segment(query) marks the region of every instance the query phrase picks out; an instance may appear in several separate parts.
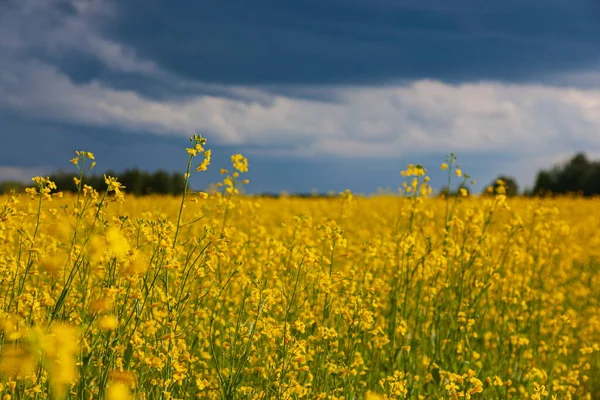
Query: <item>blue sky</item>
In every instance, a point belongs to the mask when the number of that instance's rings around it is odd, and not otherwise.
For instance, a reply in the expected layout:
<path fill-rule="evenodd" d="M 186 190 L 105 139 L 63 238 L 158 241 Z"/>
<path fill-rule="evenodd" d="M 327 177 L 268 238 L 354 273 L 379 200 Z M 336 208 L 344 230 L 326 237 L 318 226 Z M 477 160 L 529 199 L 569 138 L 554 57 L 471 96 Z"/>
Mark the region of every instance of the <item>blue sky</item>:
<path fill-rule="evenodd" d="M 439 187 L 444 182 L 437 170 L 446 153 L 457 152 L 461 164 L 482 186 L 500 174 L 514 175 L 523 187 L 531 184 L 537 171 L 581 151 L 600 158 L 600 3 L 596 0 L 454 0 L 409 1 L 405 0 L 287 0 L 225 1 L 183 0 L 176 2 L 145 0 L 5 0 L 0 3 L 0 178 L 19 179 L 69 168 L 68 160 L 76 148 L 96 152 L 99 170 L 129 168 L 180 170 L 185 165 L 187 137 L 200 131 L 215 151 L 213 172 L 195 179 L 198 187 L 217 179 L 216 169 L 227 164 L 228 155 L 239 151 L 250 157 L 250 191 L 322 191 L 347 189 L 367 193 L 400 186 L 399 170 L 409 162 L 424 163 Z"/>

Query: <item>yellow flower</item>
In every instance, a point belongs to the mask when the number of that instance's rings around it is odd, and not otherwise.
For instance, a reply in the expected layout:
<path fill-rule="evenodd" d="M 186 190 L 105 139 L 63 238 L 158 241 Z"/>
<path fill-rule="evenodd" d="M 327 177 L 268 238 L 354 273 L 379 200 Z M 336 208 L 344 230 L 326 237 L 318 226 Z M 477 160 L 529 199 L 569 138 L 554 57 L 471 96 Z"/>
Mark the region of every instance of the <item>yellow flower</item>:
<path fill-rule="evenodd" d="M 114 192 L 116 197 L 120 201 L 124 200 L 124 194 L 120 191 L 126 187 L 119 182 L 118 182 L 117 178 L 105 175 L 104 174 L 104 179 L 107 186 L 107 192 Z"/>
<path fill-rule="evenodd" d="M 212 153 L 210 149 L 203 152 L 204 156 L 205 157 L 201 164 L 197 167 L 197 170 L 198 172 L 205 171 L 207 170 L 209 165 L 210 165 L 211 159 L 211 155 Z"/>
<path fill-rule="evenodd" d="M 50 381 L 58 398 L 65 394 L 67 389 L 77 378 L 76 354 L 78 350 L 78 339 L 74 328 L 65 324 L 57 324 L 51 331 L 49 335 L 39 334 L 43 349 L 47 360 L 46 364 L 50 374 Z"/>
<path fill-rule="evenodd" d="M 105 315 L 107 316 L 102 316 L 98 321 L 98 328 L 104 331 L 111 331 L 115 330 L 118 326 L 118 320 L 116 316 L 112 315 Z"/>
<path fill-rule="evenodd" d="M 460 389 L 458 385 L 455 384 L 457 383 L 451 382 L 449 384 L 445 385 L 445 389 L 449 391 L 452 394 L 454 394 Z"/>
<path fill-rule="evenodd" d="M 108 311 L 114 306 L 114 304 L 113 300 L 109 297 L 105 296 L 102 296 L 90 301 L 89 306 L 89 310 L 93 313 L 100 313 Z"/>
<path fill-rule="evenodd" d="M 248 171 L 248 161 L 246 157 L 245 157 L 241 154 L 236 154 L 232 156 L 231 157 L 231 161 L 232 163 L 234 168 L 238 171 L 242 173 L 244 173 Z"/>
<path fill-rule="evenodd" d="M 21 378 L 33 374 L 35 367 L 35 361 L 30 349 L 26 348 L 19 344 L 12 345 L 5 345 L 0 360 L 0 373 L 8 377 Z"/>
<path fill-rule="evenodd" d="M 47 251 L 47 252 L 42 253 L 40 261 L 41 268 L 49 274 L 53 276 L 58 276 L 62 269 L 68 261 L 68 255 L 63 252 L 55 252 L 57 253 Z"/>
<path fill-rule="evenodd" d="M 386 397 L 371 391 L 369 391 L 366 393 L 365 400 L 382 400 L 386 399 Z"/>
<path fill-rule="evenodd" d="M 115 256 L 120 257 L 125 256 L 129 251 L 130 247 L 128 242 L 126 238 L 122 234 L 117 226 L 111 226 L 106 233 L 106 239 L 109 249 Z"/>
<path fill-rule="evenodd" d="M 118 381 L 114 381 L 109 383 L 106 394 L 106 400 L 126 400 L 131 399 L 130 390 L 126 384 L 122 382 Z"/>

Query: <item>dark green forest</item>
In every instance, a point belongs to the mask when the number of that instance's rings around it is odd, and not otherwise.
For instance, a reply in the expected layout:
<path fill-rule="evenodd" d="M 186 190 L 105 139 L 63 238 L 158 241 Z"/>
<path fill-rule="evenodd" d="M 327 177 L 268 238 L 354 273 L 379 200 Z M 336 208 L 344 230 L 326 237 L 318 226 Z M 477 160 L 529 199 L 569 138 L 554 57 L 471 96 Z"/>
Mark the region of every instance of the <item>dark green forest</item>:
<path fill-rule="evenodd" d="M 181 193 L 184 183 L 184 176 L 180 173 L 172 173 L 162 170 L 158 170 L 152 173 L 147 172 L 136 169 L 128 169 L 120 173 L 109 170 L 105 174 L 109 176 L 116 176 L 125 187 L 128 194 L 138 195 L 159 194 L 171 194 L 175 195 Z M 63 191 L 77 191 L 73 178 L 73 173 L 61 172 L 50 174 L 50 179 L 55 182 L 58 188 Z M 106 184 L 103 175 L 86 175 L 84 183 L 99 191 L 103 191 L 106 188 Z M 0 194 L 9 192 L 12 190 L 18 191 L 23 189 L 27 186 L 20 182 L 10 181 L 0 182 Z"/>
<path fill-rule="evenodd" d="M 600 161 L 590 161 L 584 153 L 579 153 L 564 164 L 555 166 L 550 169 L 539 171 L 533 188 L 531 194 L 538 195 L 567 194 L 576 194 L 584 196 L 600 195 Z"/>
<path fill-rule="evenodd" d="M 488 185 L 496 188 L 498 179 L 505 181 L 506 195 L 511 196 L 521 195 L 530 196 L 546 196 L 572 194 L 586 196 L 600 195 L 600 160 L 591 160 L 583 153 L 578 153 L 566 162 L 538 172 L 533 187 L 522 192 L 519 191 L 519 186 L 515 178 L 501 174 Z M 170 173 L 164 170 L 159 170 L 151 173 L 137 169 L 128 169 L 120 173 L 113 171 L 106 171 L 106 175 L 118 177 L 120 181 L 126 188 L 127 193 L 135 195 L 162 194 L 169 194 L 176 195 L 181 192 L 184 182 L 183 174 L 174 172 Z M 62 191 L 76 191 L 72 173 L 62 172 L 57 172 L 50 175 L 50 179 L 54 181 Z M 21 182 L 13 181 L 1 181 L 0 186 L 0 194 L 9 193 L 14 190 L 18 192 L 23 190 L 27 185 Z M 88 175 L 84 183 L 101 192 L 106 186 L 103 175 Z M 449 192 L 447 188 L 442 188 L 440 195 L 457 194 L 453 191 Z M 272 197 L 277 197 L 277 194 L 266 194 Z M 484 189 L 484 194 L 488 191 Z"/>

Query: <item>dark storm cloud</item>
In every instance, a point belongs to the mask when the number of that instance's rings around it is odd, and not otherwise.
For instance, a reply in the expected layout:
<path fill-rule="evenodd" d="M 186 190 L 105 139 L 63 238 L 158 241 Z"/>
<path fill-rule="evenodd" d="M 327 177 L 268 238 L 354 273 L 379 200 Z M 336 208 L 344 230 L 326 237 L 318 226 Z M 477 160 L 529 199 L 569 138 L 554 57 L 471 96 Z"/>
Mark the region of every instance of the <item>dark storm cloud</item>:
<path fill-rule="evenodd" d="M 44 7 L 32 0 L 10 0 L 0 5 L 0 13 L 10 17 L 2 21 L 0 45 L 18 36 L 10 50 L 13 57 L 33 58 L 52 65 L 75 82 L 81 84 L 97 81 L 118 90 L 130 90 L 153 99 L 186 98 L 201 94 L 237 98 L 238 94 L 225 89 L 222 85 L 260 86 L 264 90 L 303 97 L 307 95 L 305 85 L 373 85 L 427 78 L 453 83 L 487 80 L 517 82 L 586 85 L 564 76 L 596 70 L 600 65 L 600 3 L 594 0 L 528 0 L 489 0 L 484 2 L 472 0 L 413 2 L 394 0 L 271 0 L 214 2 L 203 0 L 183 0 L 176 3 L 153 0 L 106 1 L 90 0 L 54 0 Z M 145 60 L 143 66 L 114 64 L 119 57 Z M 111 43 L 98 43 L 102 38 Z"/>
<path fill-rule="evenodd" d="M 600 3 L 586 0 L 478 1 L 473 0 L 420 2 L 397 1 L 275 0 L 214 2 L 189 0 L 174 3 L 169 2 L 132 0 L 118 3 L 119 17 L 105 28 L 104 34 L 133 48 L 143 57 L 156 61 L 162 68 L 190 79 L 231 84 L 367 83 L 428 78 L 454 82 L 479 80 L 540 81 L 565 72 L 597 66 L 600 59 Z"/>
<path fill-rule="evenodd" d="M 370 193 L 380 187 L 399 187 L 398 170 L 409 161 L 436 167 L 447 151 L 457 151 L 483 185 L 498 172 L 514 174 L 520 180 L 531 181 L 535 170 L 580 148 L 600 155 L 598 137 L 600 98 L 600 17 L 596 0 L 476 1 L 472 0 L 412 2 L 401 0 L 206 1 L 76 0 L 0 0 L 0 176 L 17 178 L 68 167 L 73 150 L 84 149 L 97 153 L 100 170 L 128 168 L 180 170 L 186 137 L 198 131 L 208 135 L 214 147 L 214 168 L 194 180 L 198 187 L 218 180 L 218 168 L 227 165 L 229 155 L 239 151 L 251 156 L 251 191 L 356 190 Z"/>

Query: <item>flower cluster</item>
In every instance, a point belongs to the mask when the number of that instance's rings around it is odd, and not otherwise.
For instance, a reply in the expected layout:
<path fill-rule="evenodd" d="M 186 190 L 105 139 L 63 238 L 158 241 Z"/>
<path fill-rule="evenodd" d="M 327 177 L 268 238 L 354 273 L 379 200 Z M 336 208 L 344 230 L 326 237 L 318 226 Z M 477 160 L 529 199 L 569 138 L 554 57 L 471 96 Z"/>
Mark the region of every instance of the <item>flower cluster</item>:
<path fill-rule="evenodd" d="M 204 398 L 211 399 L 478 399 L 585 399 L 600 398 L 600 312 L 600 242 L 598 200 L 574 198 L 536 199 L 506 198 L 501 182 L 489 196 L 474 197 L 462 185 L 457 196 L 431 196 L 430 178 L 422 165 L 409 165 L 402 173 L 402 195 L 358 196 L 349 191 L 327 198 L 261 198 L 242 194 L 249 161 L 239 153 L 231 157 L 231 168 L 222 170 L 223 179 L 213 190 L 187 197 L 190 173 L 207 169 L 212 155 L 200 135 L 192 137 L 181 198 L 124 196 L 125 189 L 115 177 L 105 176 L 106 190 L 97 192 L 86 184 L 86 173 L 95 161 L 93 153 L 78 151 L 74 160 L 78 193 L 59 197 L 50 178 L 36 177 L 27 193 L 0 197 L 0 399 L 98 398 L 111 400 Z M 442 166 L 450 179 L 470 180 L 451 154 Z"/>

